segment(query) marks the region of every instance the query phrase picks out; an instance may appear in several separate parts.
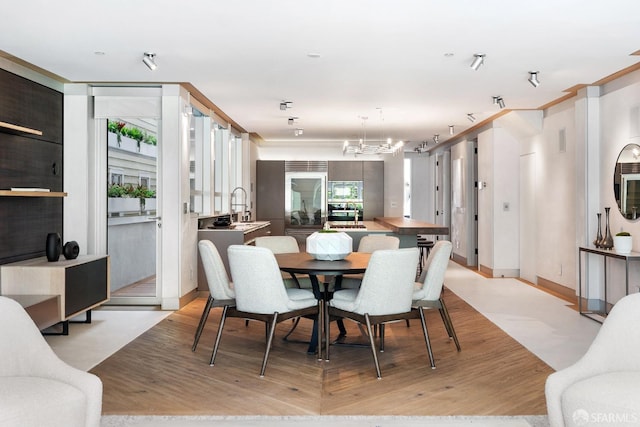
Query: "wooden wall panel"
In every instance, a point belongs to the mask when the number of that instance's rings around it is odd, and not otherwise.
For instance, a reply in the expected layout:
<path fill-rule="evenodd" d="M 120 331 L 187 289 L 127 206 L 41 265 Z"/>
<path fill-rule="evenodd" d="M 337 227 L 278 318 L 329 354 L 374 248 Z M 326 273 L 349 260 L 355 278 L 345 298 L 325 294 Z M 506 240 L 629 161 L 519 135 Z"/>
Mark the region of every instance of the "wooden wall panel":
<path fill-rule="evenodd" d="M 32 138 L 63 144 L 63 94 L 54 90 L 6 71 L 0 69 L 0 121 L 37 130 L 44 132 L 42 136 L 33 135 Z"/>
<path fill-rule="evenodd" d="M 42 131 L 43 135 L 34 135 L 10 130 L 0 127 L 0 190 L 8 190 L 13 187 L 46 188 L 53 192 L 63 192 L 63 97 L 61 93 L 3 70 L 0 70 L 0 121 L 36 130 Z M 51 232 L 63 233 L 63 198 L 21 197 L 6 196 L 0 198 L 0 264 L 43 256 L 45 252 L 46 235 Z"/>

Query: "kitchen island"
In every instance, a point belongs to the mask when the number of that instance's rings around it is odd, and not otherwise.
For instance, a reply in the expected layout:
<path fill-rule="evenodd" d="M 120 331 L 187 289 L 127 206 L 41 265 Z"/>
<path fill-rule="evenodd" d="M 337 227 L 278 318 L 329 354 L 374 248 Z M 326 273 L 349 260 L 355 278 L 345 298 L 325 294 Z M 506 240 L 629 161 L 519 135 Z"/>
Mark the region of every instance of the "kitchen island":
<path fill-rule="evenodd" d="M 217 228 L 204 222 L 202 223 L 204 227 L 198 230 L 198 240 L 208 240 L 212 241 L 218 250 L 229 275 L 230 275 L 227 253 L 227 249 L 230 245 L 253 244 L 256 237 L 267 235 L 271 235 L 270 225 L 270 221 L 256 221 L 252 222 L 239 222 L 230 224 L 228 227 Z M 208 288 L 200 256 L 198 256 L 198 290 L 207 290 Z"/>

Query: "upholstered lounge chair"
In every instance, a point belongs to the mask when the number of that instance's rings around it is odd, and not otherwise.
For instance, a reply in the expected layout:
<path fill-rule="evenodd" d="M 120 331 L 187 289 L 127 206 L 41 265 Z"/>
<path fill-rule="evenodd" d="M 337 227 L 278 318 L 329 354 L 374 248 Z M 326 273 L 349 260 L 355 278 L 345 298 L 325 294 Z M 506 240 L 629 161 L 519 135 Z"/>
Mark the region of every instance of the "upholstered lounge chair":
<path fill-rule="evenodd" d="M 545 390 L 550 427 L 605 425 L 640 425 L 640 294 L 636 293 L 622 298 L 616 303 L 606 319 L 596 337 L 584 356 L 571 366 L 551 374 L 547 379 Z"/>
<path fill-rule="evenodd" d="M 4 427 L 100 427 L 102 400 L 102 383 L 98 377 L 68 365 L 57 357 L 25 310 L 14 300 L 0 296 L 0 425 Z"/>

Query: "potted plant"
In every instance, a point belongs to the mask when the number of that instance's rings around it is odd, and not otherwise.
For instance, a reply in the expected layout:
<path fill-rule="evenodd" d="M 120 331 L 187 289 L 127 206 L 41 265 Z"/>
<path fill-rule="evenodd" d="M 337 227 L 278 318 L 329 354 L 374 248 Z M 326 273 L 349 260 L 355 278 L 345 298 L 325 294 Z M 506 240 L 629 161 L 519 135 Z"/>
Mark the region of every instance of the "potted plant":
<path fill-rule="evenodd" d="M 108 132 L 111 133 L 115 134 L 115 135 L 117 139 L 117 146 L 119 147 L 122 141 L 123 129 L 125 129 L 125 123 L 120 121 L 115 121 L 109 120 L 108 123 Z"/>
<path fill-rule="evenodd" d="M 630 253 L 632 249 L 632 238 L 629 232 L 623 232 L 625 231 L 617 233 L 614 237 L 614 246 L 615 250 L 619 253 L 626 254 Z"/>
<path fill-rule="evenodd" d="M 113 184 L 108 187 L 107 193 L 108 199 L 108 213 L 119 213 L 137 211 L 139 208 L 140 203 L 133 195 L 135 190 L 131 184 L 121 185 Z"/>

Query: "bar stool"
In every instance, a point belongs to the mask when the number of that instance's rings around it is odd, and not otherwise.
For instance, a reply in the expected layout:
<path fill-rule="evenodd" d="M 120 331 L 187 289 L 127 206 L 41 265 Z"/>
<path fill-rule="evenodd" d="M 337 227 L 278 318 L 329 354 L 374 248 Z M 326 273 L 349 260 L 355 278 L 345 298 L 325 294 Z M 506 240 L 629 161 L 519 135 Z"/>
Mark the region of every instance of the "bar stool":
<path fill-rule="evenodd" d="M 419 250 L 419 254 L 418 273 L 420 275 L 424 266 L 424 262 L 429 255 L 430 250 L 434 247 L 434 241 L 428 240 L 426 236 L 422 235 L 417 235 L 417 246 Z"/>

